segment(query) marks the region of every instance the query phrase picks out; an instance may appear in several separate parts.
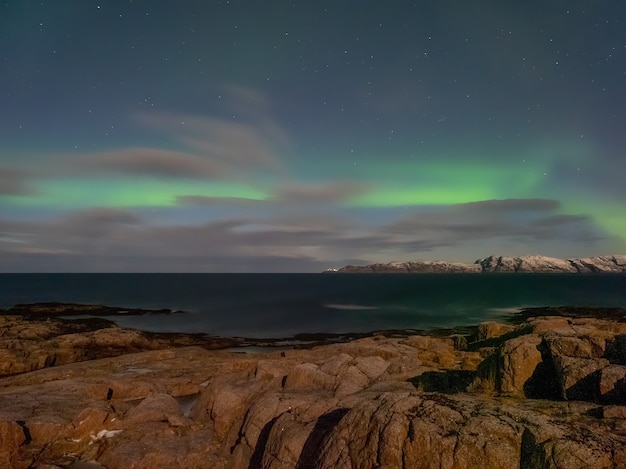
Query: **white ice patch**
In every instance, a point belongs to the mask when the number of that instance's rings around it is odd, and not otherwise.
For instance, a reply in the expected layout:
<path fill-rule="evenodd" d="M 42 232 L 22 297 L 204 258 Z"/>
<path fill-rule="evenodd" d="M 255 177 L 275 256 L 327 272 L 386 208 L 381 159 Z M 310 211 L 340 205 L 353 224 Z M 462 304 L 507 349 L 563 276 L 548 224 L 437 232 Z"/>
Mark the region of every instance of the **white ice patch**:
<path fill-rule="evenodd" d="M 105 429 L 100 431 L 96 434 L 95 435 L 91 434 L 92 443 L 96 441 L 100 440 L 104 438 L 111 438 L 122 432 L 122 430 L 107 430 Z"/>

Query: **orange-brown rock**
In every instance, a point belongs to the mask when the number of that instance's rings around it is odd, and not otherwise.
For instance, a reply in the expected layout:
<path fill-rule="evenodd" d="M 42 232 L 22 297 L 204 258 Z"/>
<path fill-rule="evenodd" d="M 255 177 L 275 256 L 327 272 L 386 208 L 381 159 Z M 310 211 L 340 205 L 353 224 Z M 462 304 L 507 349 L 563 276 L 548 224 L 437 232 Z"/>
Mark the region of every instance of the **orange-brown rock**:
<path fill-rule="evenodd" d="M 502 336 L 502 335 L 506 333 L 511 332 L 516 328 L 513 325 L 500 323 L 493 321 L 487 321 L 479 324 L 477 332 L 477 340 L 481 341 Z"/>
<path fill-rule="evenodd" d="M 58 364 L 0 379 L 0 466 L 19 469 L 31 467 L 152 468 L 391 468 L 400 467 L 437 468 L 508 468 L 512 467 L 591 468 L 626 467 L 626 407 L 624 401 L 623 325 L 608 320 L 537 318 L 476 343 L 469 341 L 467 350 L 459 350 L 452 337 L 373 337 L 311 348 L 248 353 L 193 346 L 142 351 L 88 360 Z M 39 322 L 32 336 L 57 338 Z M 571 389 L 584 389 L 592 375 L 594 392 L 571 394 Z M 90 330 L 63 344 L 92 340 Z M 3 339 L 12 338 L 5 329 Z"/>
<path fill-rule="evenodd" d="M 121 328 L 106 320 L 96 319 L 85 321 L 65 321 L 54 318 L 39 320 L 29 320 L 22 316 L 12 315 L 0 315 L 0 377 L 26 372 L 57 365 L 120 355 L 132 352 L 163 349 L 178 346 L 200 345 L 210 348 L 223 348 L 237 345 L 238 341 L 232 339 L 208 337 L 200 335 L 166 334 L 149 333 L 136 330 Z"/>
<path fill-rule="evenodd" d="M 503 344 L 499 353 L 500 358 L 501 374 L 499 385 L 499 391 L 506 394 L 521 397 L 525 396 L 527 392 L 525 388 L 528 382 L 534 374 L 542 360 L 542 356 L 538 346 L 540 345 L 543 339 L 539 334 L 527 334 L 508 340 Z"/>

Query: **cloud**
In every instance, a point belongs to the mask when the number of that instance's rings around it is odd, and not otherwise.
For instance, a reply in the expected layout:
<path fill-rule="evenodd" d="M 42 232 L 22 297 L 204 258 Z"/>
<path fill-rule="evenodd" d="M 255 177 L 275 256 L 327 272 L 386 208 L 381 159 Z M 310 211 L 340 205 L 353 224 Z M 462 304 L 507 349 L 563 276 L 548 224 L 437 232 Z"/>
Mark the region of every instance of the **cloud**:
<path fill-rule="evenodd" d="M 217 206 L 232 206 L 245 207 L 256 206 L 266 204 L 266 200 L 262 200 L 234 197 L 218 197 L 195 195 L 176 196 L 176 205 Z"/>
<path fill-rule="evenodd" d="M 142 218 L 127 210 L 116 208 L 98 207 L 71 214 L 60 219 L 59 225 L 72 228 L 81 228 L 87 226 L 97 229 L 102 229 L 106 227 L 124 225 L 136 225 L 142 223 Z"/>
<path fill-rule="evenodd" d="M 41 255 L 70 256 L 61 262 L 82 258 L 100 259 L 97 265 L 119 265 L 127 258 L 129 263 L 121 270 L 131 270 L 135 268 L 129 259 L 143 259 L 142 266 L 160 264 L 159 270 L 171 270 L 162 266 L 185 266 L 190 271 L 246 271 L 276 271 L 280 265 L 301 265 L 294 270 L 322 270 L 330 265 L 336 265 L 342 259 L 355 259 L 387 252 L 421 253 L 452 244 L 452 240 L 438 232 L 395 232 L 366 225 L 342 214 L 327 212 L 280 212 L 274 215 L 259 218 L 252 216 L 211 221 L 196 225 L 155 225 L 127 210 L 108 208 L 100 208 L 78 212 L 44 223 L 25 223 L 0 226 L 1 231 L 13 233 L 14 238 L 21 243 L 20 252 L 34 255 L 36 247 Z M 14 244 L 4 246 L 5 253 L 14 253 L 18 250 Z M 198 199 L 193 202 L 208 203 L 208 199 Z M 225 264 L 225 259 L 231 259 L 231 268 Z M 267 263 L 261 267 L 263 258 Z M 248 269 L 244 268 L 249 259 Z"/>
<path fill-rule="evenodd" d="M 224 182 L 258 181 L 262 178 L 267 179 L 288 177 L 288 171 L 281 158 L 281 152 L 290 146 L 290 141 L 283 129 L 273 118 L 269 109 L 269 100 L 261 93 L 252 89 L 231 86 L 224 90 L 223 100 L 227 116 L 210 116 L 171 112 L 149 112 L 135 113 L 130 116 L 131 122 L 159 135 L 158 141 L 168 141 L 168 147 L 151 145 L 148 140 L 133 146 L 108 149 L 104 151 L 65 155 L 49 155 L 45 164 L 31 168 L 32 175 L 39 181 L 60 178 L 108 177 L 115 178 L 134 178 L 141 177 L 178 180 L 217 180 Z M 0 172 L 0 194 L 23 195 L 35 195 L 34 191 L 28 184 L 27 174 L 14 168 L 2 168 Z"/>
<path fill-rule="evenodd" d="M 594 242 L 600 239 L 591 217 L 587 215 L 569 215 L 552 213 L 561 207 L 558 201 L 546 199 L 509 199 L 461 204 L 444 207 L 424 213 L 417 211 L 380 229 L 392 236 L 405 235 L 412 233 L 415 238 L 438 240 L 450 246 L 476 241 L 511 239 L 523 239 L 530 242 L 540 240 L 570 240 Z"/>
<path fill-rule="evenodd" d="M 236 211 L 237 205 L 282 206 L 278 200 L 260 201 L 187 196 L 178 200 L 179 204 L 232 204 L 229 218 L 199 221 L 197 213 L 187 224 L 179 217 L 175 224 L 163 225 L 150 220 L 150 212 L 143 212 L 141 217 L 133 210 L 103 207 L 79 211 L 46 221 L 32 222 L 0 220 L 0 249 L 3 271 L 42 270 L 46 265 L 74 266 L 74 270 L 99 271 L 252 271 L 316 271 L 360 260 L 371 262 L 425 258 L 431 259 L 466 260 L 446 253 L 467 251 L 469 247 L 482 250 L 471 254 L 473 258 L 500 252 L 515 255 L 523 253 L 501 250 L 503 246 L 524 246 L 524 253 L 535 253 L 546 246 L 569 247 L 577 256 L 591 255 L 593 244 L 604 235 L 586 214 L 560 214 L 556 201 L 494 201 L 417 209 L 406 215 L 387 222 L 373 222 L 369 215 L 363 216 L 363 210 L 328 208 L 321 210 L 277 210 L 273 212 Z M 311 198 L 305 190 L 304 201 L 317 200 L 317 192 Z M 24 264 L 20 267 L 17 260 L 20 255 Z M 345 192 L 337 190 L 337 197 L 344 196 Z M 213 210 L 202 216 L 212 216 Z M 554 256 L 558 252 L 543 252 Z"/>
<path fill-rule="evenodd" d="M 219 118 L 165 113 L 152 113 L 148 114 L 139 114 L 134 117 L 136 121 L 147 127 L 167 134 L 176 139 L 196 154 L 226 166 L 240 165 L 244 170 L 253 167 L 260 167 L 281 168 L 281 164 L 270 138 L 252 124 L 227 121 Z"/>
<path fill-rule="evenodd" d="M 582 223 L 586 223 L 591 221 L 591 217 L 587 215 L 579 215 L 561 214 L 557 214 L 542 218 L 536 220 L 532 222 L 533 226 L 538 227 L 555 227 L 564 226 L 572 224 Z"/>
<path fill-rule="evenodd" d="M 176 204 L 181 205 L 216 206 L 255 207 L 263 206 L 270 209 L 282 210 L 292 208 L 300 210 L 304 204 L 310 207 L 312 205 L 330 206 L 347 202 L 353 197 L 360 195 L 370 190 L 370 184 L 351 181 L 334 181 L 318 183 L 295 183 L 280 184 L 273 189 L 268 191 L 269 195 L 265 200 L 234 197 L 220 197 L 196 195 L 184 195 L 176 197 Z"/>
<path fill-rule="evenodd" d="M 101 173 L 112 173 L 130 176 L 149 176 L 163 178 L 210 179 L 222 177 L 228 173 L 228 169 L 222 165 L 200 156 L 187 153 L 153 148 L 129 148 L 105 152 L 80 155 L 68 159 L 70 171 L 76 173 L 94 175 Z"/>
<path fill-rule="evenodd" d="M 484 213 L 499 213 L 513 211 L 553 211 L 559 209 L 561 205 L 559 201 L 551 199 L 495 199 L 491 200 L 481 201 L 457 205 L 460 210 L 467 211 L 472 211 Z"/>
<path fill-rule="evenodd" d="M 93 253 L 94 246 L 101 250 L 106 246 L 121 247 L 142 225 L 143 221 L 140 217 L 129 211 L 115 208 L 95 208 L 86 210 L 75 212 L 49 220 L 35 222 L 31 221 L 20 221 L 0 220 L 0 233 L 4 234 L 4 239 L 11 242 L 0 243 L 0 251 L 7 253 L 11 252 L 24 253 L 62 253 L 89 256 Z"/>
<path fill-rule="evenodd" d="M 351 198 L 370 191 L 370 186 L 364 183 L 351 181 L 333 181 L 313 184 L 286 184 L 278 187 L 274 192 L 275 199 L 280 201 L 298 203 L 327 203 L 346 202 Z"/>
<path fill-rule="evenodd" d="M 148 257 L 140 255 L 131 254 L 122 256 L 110 255 L 92 255 L 88 257 L 61 252 L 22 252 L 18 253 L 3 253 L 3 260 L 2 271 L 18 273 L 23 272 L 33 272 L 32 266 L 37 266 L 37 272 L 57 273 L 62 272 L 127 272 L 150 273 L 160 272 L 175 273 L 198 273 L 209 272 L 232 273 L 267 272 L 296 272 L 301 271 L 320 272 L 329 267 L 328 263 L 306 256 L 291 257 L 285 256 L 264 256 L 228 257 L 217 255 L 180 257 L 157 255 Z"/>
<path fill-rule="evenodd" d="M 532 221 L 527 228 L 534 238 L 539 240 L 554 239 L 558 239 L 569 240 L 588 244 L 592 244 L 609 237 L 605 234 L 601 234 L 598 230 L 594 228 L 592 217 L 587 215 L 561 214 L 556 214 L 537 219 Z"/>
<path fill-rule="evenodd" d="M 34 195 L 38 192 L 30 185 L 30 176 L 28 172 L 18 168 L 4 167 L 0 167 L 0 195 L 26 196 L 30 195 Z"/>
<path fill-rule="evenodd" d="M 255 174 L 262 169 L 285 174 L 286 169 L 280 157 L 280 150 L 289 147 L 290 139 L 282 128 L 271 115 L 269 100 L 265 95 L 257 90 L 240 86 L 223 87 L 222 103 L 226 117 L 208 116 L 169 112 L 136 113 L 132 116 L 132 120 L 147 128 L 169 136 L 194 155 L 201 157 L 224 169 L 229 169 L 231 174 Z"/>
<path fill-rule="evenodd" d="M 112 208 L 99 208 L 72 213 L 46 222 L 30 222 L 0 221 L 0 231 L 6 240 L 0 238 L 0 251 L 7 262 L 0 267 L 5 271 L 24 271 L 35 266 L 40 269 L 54 261 L 60 270 L 65 265 L 70 270 L 84 270 L 91 271 L 106 270 L 129 271 L 148 269 L 152 266 L 161 271 L 281 271 L 290 270 L 319 271 L 329 266 L 327 259 L 339 251 L 350 256 L 362 249 L 373 250 L 382 240 L 376 236 L 362 236 L 351 234 L 351 242 L 345 235 L 349 223 L 331 218 L 324 223 L 322 218 L 307 220 L 274 219 L 236 218 L 206 222 L 198 225 L 154 225 L 130 211 Z M 18 256 L 23 256 L 21 267 L 16 264 Z"/>

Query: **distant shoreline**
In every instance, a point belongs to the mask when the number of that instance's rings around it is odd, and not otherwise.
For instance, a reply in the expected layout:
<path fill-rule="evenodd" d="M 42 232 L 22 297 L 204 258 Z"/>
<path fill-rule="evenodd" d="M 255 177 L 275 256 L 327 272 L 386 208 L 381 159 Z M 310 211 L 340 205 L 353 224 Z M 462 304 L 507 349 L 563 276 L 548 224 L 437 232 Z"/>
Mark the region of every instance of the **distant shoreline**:
<path fill-rule="evenodd" d="M 308 348 L 325 344 L 349 342 L 371 336 L 398 337 L 405 337 L 413 335 L 421 335 L 435 337 L 444 337 L 452 335 L 471 336 L 476 332 L 478 324 L 445 328 L 421 329 L 385 329 L 356 332 L 330 333 L 297 333 L 293 335 L 279 338 L 255 338 L 235 336 L 217 336 L 205 333 L 153 332 L 117 325 L 112 318 L 125 315 L 186 314 L 182 311 L 174 312 L 168 309 L 151 310 L 70 303 L 47 302 L 43 303 L 19 304 L 5 310 L 0 310 L 0 316 L 17 316 L 29 322 L 57 322 L 60 333 L 70 333 L 100 330 L 112 327 L 122 330 L 135 330 L 153 339 L 171 340 L 172 345 L 202 345 L 212 349 L 241 348 L 255 347 L 272 349 L 284 347 L 293 348 Z M 507 318 L 499 318 L 506 323 L 518 324 L 532 318 L 542 316 L 554 316 L 603 319 L 626 323 L 626 308 L 615 307 L 545 306 L 539 307 L 522 308 Z"/>
<path fill-rule="evenodd" d="M 329 268 L 324 273 L 429 273 L 462 274 L 513 273 L 534 274 L 626 274 L 626 255 L 594 256 L 596 257 L 564 259 L 544 256 L 532 255 L 519 257 L 497 256 L 492 255 L 469 264 L 465 263 L 441 261 L 416 261 L 377 263 L 362 265 L 349 265 L 339 268 Z"/>

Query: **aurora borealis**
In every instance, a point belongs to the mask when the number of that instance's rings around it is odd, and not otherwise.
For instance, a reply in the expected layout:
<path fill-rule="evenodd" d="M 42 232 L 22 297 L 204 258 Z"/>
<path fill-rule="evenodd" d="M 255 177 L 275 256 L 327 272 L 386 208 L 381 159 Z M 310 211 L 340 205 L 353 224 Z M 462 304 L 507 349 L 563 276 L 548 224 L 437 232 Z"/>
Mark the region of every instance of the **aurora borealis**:
<path fill-rule="evenodd" d="M 491 254 L 575 257 L 626 253 L 626 1 L 486 1 L 482 2 L 268 1 L 39 0 L 0 1 L 0 270 L 6 272 L 315 272 L 347 264 L 407 260 L 453 260 L 468 262 Z"/>

